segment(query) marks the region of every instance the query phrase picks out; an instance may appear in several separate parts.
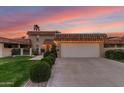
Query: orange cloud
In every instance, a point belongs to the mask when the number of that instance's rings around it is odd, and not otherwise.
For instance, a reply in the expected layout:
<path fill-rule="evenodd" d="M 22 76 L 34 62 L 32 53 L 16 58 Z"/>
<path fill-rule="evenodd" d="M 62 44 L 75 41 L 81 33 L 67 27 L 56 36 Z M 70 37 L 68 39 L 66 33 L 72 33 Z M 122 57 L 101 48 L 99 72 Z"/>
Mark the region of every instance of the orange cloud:
<path fill-rule="evenodd" d="M 73 32 L 77 33 L 75 32 L 82 33 L 88 33 L 86 32 L 90 33 L 88 32 L 92 33 L 94 31 L 95 32 L 99 32 L 99 33 L 103 30 L 107 30 L 117 28 L 124 26 L 124 21 L 119 21 L 121 22 L 117 22 L 102 24 L 94 24 L 96 23 L 92 24 L 94 23 L 88 23 L 91 25 L 83 26 L 79 26 L 66 29 L 62 30 L 63 33 L 75 33 Z"/>
<path fill-rule="evenodd" d="M 62 11 L 58 12 L 60 13 L 53 14 L 53 15 L 42 19 L 41 17 L 35 18 L 37 19 L 29 20 L 16 24 L 15 26 L 11 26 L 7 28 L 3 29 L 1 29 L 0 37 L 1 35 L 2 37 L 4 32 L 4 36 L 9 37 L 14 37 L 19 35 L 20 36 L 25 35 L 26 32 L 24 30 L 30 26 L 34 24 L 38 24 L 43 25 L 50 23 L 60 23 L 65 21 L 74 19 L 79 18 L 98 18 L 96 17 L 107 15 L 113 13 L 115 11 L 119 11 L 124 10 L 124 8 L 122 7 L 90 7 L 86 9 L 85 8 L 83 9 L 80 7 L 76 7 L 74 8 Z M 86 27 L 76 26 L 78 27 L 64 28 L 66 29 L 61 31 L 64 32 L 89 32 L 87 31 L 91 32 L 97 30 L 110 29 L 110 28 L 123 26 L 124 22 L 116 22 L 118 23 L 114 23 L 108 24 L 110 23 L 104 24 L 96 24 L 90 23 L 91 25 Z M 80 22 L 82 21 L 75 23 L 75 25 L 82 24 L 83 22 L 84 21 Z M 20 14 L 18 14 L 13 15 L 15 16 L 20 15 Z M 11 21 L 9 18 L 8 21 Z M 86 24 L 90 24 L 88 23 L 86 22 Z M 23 15 L 25 14 L 21 14 L 22 16 Z M 22 20 L 27 20 L 25 19 L 24 19 Z M 72 24 L 74 24 L 73 21 Z M 26 15 L 28 15 L 27 13 Z"/>
<path fill-rule="evenodd" d="M 124 36 L 124 32 L 123 32 L 117 31 L 119 32 L 111 32 L 106 34 L 110 37 L 117 36 L 122 36 L 120 37 Z"/>
<path fill-rule="evenodd" d="M 83 10 L 79 8 L 77 8 L 70 10 L 66 10 L 57 14 L 54 15 L 45 20 L 45 22 L 54 22 L 52 23 L 56 22 L 54 23 L 59 22 L 60 22 L 73 19 L 82 17 L 83 19 L 83 17 L 86 18 L 96 18 L 96 17 L 105 15 L 113 13 L 115 11 L 119 11 L 124 10 L 124 8 L 120 7 L 95 7 L 91 8 L 88 10 L 89 9 Z M 39 21 L 41 21 L 40 19 Z"/>

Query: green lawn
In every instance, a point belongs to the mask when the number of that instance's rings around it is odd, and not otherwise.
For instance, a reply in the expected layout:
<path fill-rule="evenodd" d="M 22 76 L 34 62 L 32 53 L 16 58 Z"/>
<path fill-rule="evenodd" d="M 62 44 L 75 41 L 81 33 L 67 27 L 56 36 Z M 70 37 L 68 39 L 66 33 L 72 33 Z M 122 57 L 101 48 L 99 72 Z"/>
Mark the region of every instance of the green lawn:
<path fill-rule="evenodd" d="M 29 77 L 29 69 L 32 63 L 33 62 L 27 59 L 29 59 L 32 57 L 24 56 L 18 56 L 16 57 L 12 57 L 0 58 L 0 86 L 5 86 L 5 87 L 9 86 L 7 87 L 12 86 L 21 86 L 22 83 L 23 85 L 24 81 L 26 81 Z"/>

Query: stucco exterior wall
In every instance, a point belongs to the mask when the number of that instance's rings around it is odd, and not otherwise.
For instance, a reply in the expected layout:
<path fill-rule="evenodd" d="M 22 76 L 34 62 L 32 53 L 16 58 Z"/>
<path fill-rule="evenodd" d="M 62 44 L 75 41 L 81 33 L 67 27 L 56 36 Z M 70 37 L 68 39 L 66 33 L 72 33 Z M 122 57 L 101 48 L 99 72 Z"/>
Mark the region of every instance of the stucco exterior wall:
<path fill-rule="evenodd" d="M 2 51 L 3 45 L 4 44 L 0 43 L 0 57 L 4 57 L 2 55 Z"/>
<path fill-rule="evenodd" d="M 3 50 L 2 55 L 4 57 L 11 56 L 11 48 L 4 48 L 3 46 Z"/>
<path fill-rule="evenodd" d="M 40 48 L 41 47 L 45 39 L 54 39 L 54 36 L 39 36 L 39 40 L 38 42 L 36 38 L 38 37 L 36 36 L 29 36 L 29 40 L 30 38 L 32 43 L 32 48 L 35 49 L 37 48 L 37 44 Z"/>
<path fill-rule="evenodd" d="M 103 57 L 104 57 L 104 43 L 100 43 L 100 56 Z"/>
<path fill-rule="evenodd" d="M 4 57 L 11 56 L 11 48 L 4 48 L 4 44 L 2 43 L 0 43 L 0 57 Z"/>

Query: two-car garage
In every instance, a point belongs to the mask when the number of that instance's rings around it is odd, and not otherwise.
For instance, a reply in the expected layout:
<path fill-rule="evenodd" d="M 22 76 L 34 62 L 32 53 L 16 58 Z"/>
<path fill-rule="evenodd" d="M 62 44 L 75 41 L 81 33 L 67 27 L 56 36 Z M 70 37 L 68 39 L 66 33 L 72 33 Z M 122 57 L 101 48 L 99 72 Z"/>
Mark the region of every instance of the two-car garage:
<path fill-rule="evenodd" d="M 59 56 L 62 57 L 102 57 L 104 54 L 104 46 L 103 46 L 105 38 L 106 38 L 106 34 L 57 34 L 55 38 L 55 39 L 59 46 Z"/>
<path fill-rule="evenodd" d="M 61 57 L 100 57 L 100 44 L 98 43 L 61 43 Z"/>

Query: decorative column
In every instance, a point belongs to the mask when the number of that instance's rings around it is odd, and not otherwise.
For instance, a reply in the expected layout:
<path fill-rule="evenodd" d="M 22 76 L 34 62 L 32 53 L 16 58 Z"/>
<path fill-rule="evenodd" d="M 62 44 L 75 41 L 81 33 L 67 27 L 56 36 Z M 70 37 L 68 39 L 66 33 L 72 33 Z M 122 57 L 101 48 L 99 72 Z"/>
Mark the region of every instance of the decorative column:
<path fill-rule="evenodd" d="M 114 46 L 114 48 L 118 48 L 116 43 Z"/>
<path fill-rule="evenodd" d="M 40 46 L 38 49 L 38 54 L 41 55 Z"/>
<path fill-rule="evenodd" d="M 104 47 L 104 43 L 102 42 L 101 41 L 99 47 L 100 45 L 100 57 L 104 57 L 105 56 L 104 53 L 105 55 Z"/>
<path fill-rule="evenodd" d="M 23 56 L 23 48 L 19 48 L 21 49 L 21 56 Z"/>
<path fill-rule="evenodd" d="M 30 48 L 29 55 L 32 56 L 32 48 Z"/>
<path fill-rule="evenodd" d="M 61 57 L 61 45 L 62 44 L 58 43 L 57 48 L 57 54 L 60 59 Z M 59 50 L 59 51 L 58 52 L 58 50 Z"/>

